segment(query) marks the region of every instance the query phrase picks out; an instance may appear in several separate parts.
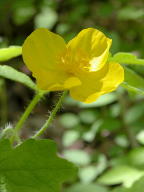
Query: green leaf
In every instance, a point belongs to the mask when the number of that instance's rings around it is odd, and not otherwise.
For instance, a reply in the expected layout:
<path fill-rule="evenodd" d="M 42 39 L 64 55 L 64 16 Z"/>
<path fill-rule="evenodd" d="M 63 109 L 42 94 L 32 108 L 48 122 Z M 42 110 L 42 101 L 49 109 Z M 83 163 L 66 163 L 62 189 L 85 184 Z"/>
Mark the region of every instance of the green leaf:
<path fill-rule="evenodd" d="M 121 85 L 125 88 L 131 91 L 134 91 L 141 94 L 144 94 L 144 79 L 142 77 L 132 70 L 126 67 L 124 67 L 125 75 L 124 83 L 122 84 Z"/>
<path fill-rule="evenodd" d="M 29 21 L 36 12 L 36 11 L 34 6 L 29 6 L 31 7 L 20 7 L 15 10 L 13 14 L 13 19 L 15 24 L 18 25 L 22 25 Z"/>
<path fill-rule="evenodd" d="M 140 103 L 136 105 L 135 105 L 128 109 L 124 118 L 126 123 L 129 124 L 131 124 L 137 121 L 141 118 L 143 117 L 144 111 L 144 103 Z"/>
<path fill-rule="evenodd" d="M 131 165 L 135 167 L 143 170 L 144 168 L 144 147 L 140 147 L 136 148 L 130 151 L 131 152 L 127 155 L 127 159 L 130 166 Z"/>
<path fill-rule="evenodd" d="M 70 146 L 79 139 L 80 135 L 80 133 L 78 131 L 74 130 L 67 130 L 69 131 L 65 131 L 65 132 L 62 139 L 63 144 L 65 147 L 69 147 Z"/>
<path fill-rule="evenodd" d="M 64 153 L 64 157 L 68 160 L 76 164 L 81 165 L 86 165 L 90 163 L 91 159 L 90 155 L 86 152 L 83 150 L 73 149 L 71 150 L 65 150 Z"/>
<path fill-rule="evenodd" d="M 115 188 L 112 192 L 130 192 L 128 191 L 129 189 L 122 187 L 117 187 L 119 188 Z"/>
<path fill-rule="evenodd" d="M 108 185 L 112 185 L 119 184 L 123 183 L 124 186 L 129 187 L 137 180 L 140 178 L 144 175 L 144 171 L 139 170 L 132 167 L 126 166 L 124 165 L 120 165 L 122 166 L 118 166 L 108 171 L 100 177 L 98 181 L 103 184 Z"/>
<path fill-rule="evenodd" d="M 137 141 L 141 144 L 144 145 L 144 130 L 141 130 L 136 136 Z"/>
<path fill-rule="evenodd" d="M 82 183 L 88 183 L 86 184 L 91 183 L 92 183 L 92 182 L 97 176 L 96 166 L 95 166 L 89 165 L 91 166 L 83 167 L 79 170 L 79 177 Z"/>
<path fill-rule="evenodd" d="M 110 61 L 113 61 L 124 64 L 135 64 L 144 65 L 144 59 L 139 59 L 134 55 L 130 53 L 120 52 L 118 53 L 116 53 L 112 58 L 111 56 Z"/>
<path fill-rule="evenodd" d="M 13 58 L 18 56 L 22 54 L 22 47 L 20 46 L 11 46 L 7 48 L 1 48 L 0 51 L 0 62 L 6 61 Z"/>
<path fill-rule="evenodd" d="M 84 123 L 88 124 L 92 124 L 96 119 L 98 115 L 99 114 L 95 113 L 95 111 L 87 109 L 82 111 L 79 113 L 80 120 Z"/>
<path fill-rule="evenodd" d="M 66 192 L 108 192 L 108 190 L 104 187 L 100 186 L 96 184 L 84 184 L 78 183 L 74 185 L 72 185 L 72 186 L 65 190 L 63 191 Z"/>
<path fill-rule="evenodd" d="M 73 127 L 78 125 L 80 121 L 78 116 L 72 113 L 66 113 L 60 116 L 60 121 L 61 125 L 62 125 L 66 128 L 73 128 Z"/>
<path fill-rule="evenodd" d="M 37 140 L 29 139 L 22 144 L 15 148 L 12 148 L 8 140 L 2 140 L 0 143 L 0 178 L 1 188 L 4 188 L 6 192 L 59 192 L 61 184 L 65 181 L 73 179 L 75 177 L 77 170 L 75 166 L 67 161 L 58 157 L 56 154 L 57 153 L 56 146 L 54 142 L 49 140 Z"/>
<path fill-rule="evenodd" d="M 112 191 L 113 192 L 143 192 L 144 190 L 144 177 L 142 177 L 142 178 L 135 182 L 132 187 L 128 188 L 119 187 Z"/>
<path fill-rule="evenodd" d="M 98 120 L 94 123 L 93 123 L 89 130 L 84 133 L 82 137 L 85 141 L 90 142 L 92 142 L 95 138 L 100 129 L 103 122 L 101 121 L 103 120 Z"/>
<path fill-rule="evenodd" d="M 45 28 L 52 29 L 52 28 L 56 23 L 58 19 L 58 16 L 55 10 L 52 9 L 47 7 L 43 7 L 41 12 L 40 13 L 36 15 L 35 20 L 35 27 L 38 28 L 44 27 Z"/>
<path fill-rule="evenodd" d="M 123 20 L 135 20 L 142 19 L 144 16 L 144 9 L 139 8 L 130 6 L 129 6 L 119 9 L 118 14 L 118 19 Z"/>
<path fill-rule="evenodd" d="M 129 192 L 143 192 L 144 190 L 144 178 L 143 176 L 140 180 L 136 181 L 132 187 L 131 186 L 130 190 L 126 191 Z"/>
<path fill-rule="evenodd" d="M 95 179 L 106 169 L 107 165 L 106 157 L 102 154 L 101 155 L 100 154 L 96 163 L 96 165 L 90 165 L 86 167 L 82 167 L 79 169 L 79 173 L 78 174 L 80 179 L 82 183 L 87 183 L 87 184 L 92 182 Z"/>
<path fill-rule="evenodd" d="M 37 89 L 35 84 L 28 76 L 23 73 L 18 71 L 15 69 L 11 67 L 6 65 L 2 65 L 1 67 L 0 65 L 0 75 L 1 77 L 9 79 L 23 84 L 27 86 L 32 89 Z"/>

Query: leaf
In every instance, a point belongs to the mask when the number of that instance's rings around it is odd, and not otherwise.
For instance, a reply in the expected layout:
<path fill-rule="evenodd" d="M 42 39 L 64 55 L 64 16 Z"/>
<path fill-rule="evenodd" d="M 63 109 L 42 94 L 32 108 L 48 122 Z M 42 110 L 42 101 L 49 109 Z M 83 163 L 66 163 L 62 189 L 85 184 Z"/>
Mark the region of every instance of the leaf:
<path fill-rule="evenodd" d="M 47 7 L 43 7 L 40 13 L 36 15 L 35 20 L 35 28 L 39 28 L 43 27 L 45 28 L 52 29 L 52 28 L 56 23 L 58 19 L 58 16 L 55 10 L 52 9 Z"/>
<path fill-rule="evenodd" d="M 79 170 L 79 177 L 81 182 L 86 184 L 91 183 L 92 183 L 97 176 L 96 166 L 95 166 L 89 165 L 91 166 L 83 167 Z"/>
<path fill-rule="evenodd" d="M 1 48 L 0 51 L 0 62 L 6 61 L 13 58 L 18 56 L 22 54 L 22 47 L 20 46 L 11 46 L 7 48 Z"/>
<path fill-rule="evenodd" d="M 75 166 L 69 162 L 56 156 L 57 151 L 56 150 L 56 146 L 54 142 L 50 140 L 37 140 L 29 139 L 17 147 L 12 149 L 8 140 L 2 140 L 0 143 L 0 177 L 1 189 L 3 186 L 6 192 L 60 192 L 60 187 L 63 182 L 74 178 L 76 174 L 76 170 L 77 170 Z"/>
<path fill-rule="evenodd" d="M 78 174 L 80 179 L 82 183 L 87 183 L 87 184 L 92 182 L 94 180 L 106 169 L 107 165 L 106 157 L 102 154 L 100 155 L 99 156 L 97 162 L 97 164 L 95 165 L 90 165 L 85 167 L 81 167 L 79 170 L 79 173 Z"/>
<path fill-rule="evenodd" d="M 134 148 L 136 149 L 131 150 L 127 156 L 127 160 L 129 164 L 130 165 L 131 165 L 135 167 L 143 170 L 144 168 L 144 147 L 137 147 L 139 148 Z"/>
<path fill-rule="evenodd" d="M 135 64 L 144 65 L 144 59 L 139 59 L 134 55 L 130 53 L 120 52 L 118 53 L 116 53 L 112 58 L 111 56 L 110 61 L 113 61 L 124 64 Z"/>
<path fill-rule="evenodd" d="M 106 188 L 93 183 L 91 184 L 87 184 L 77 183 L 75 184 L 68 188 L 69 189 L 64 190 L 64 192 L 108 192 L 108 190 Z"/>
<path fill-rule="evenodd" d="M 37 89 L 35 84 L 28 76 L 23 73 L 18 71 L 15 69 L 11 67 L 6 65 L 2 65 L 1 67 L 0 65 L 0 75 L 1 77 L 9 79 L 23 84 L 27 86 L 32 89 L 36 90 Z"/>
<path fill-rule="evenodd" d="M 144 177 L 142 177 L 142 178 L 135 182 L 134 185 L 130 188 L 131 189 L 126 192 L 143 192 L 144 190 Z"/>
<path fill-rule="evenodd" d="M 128 7 L 121 8 L 118 12 L 118 19 L 123 20 L 136 20 L 140 19 L 144 17 L 144 9 L 139 8 L 130 6 L 126 6 Z"/>
<path fill-rule="evenodd" d="M 128 191 L 129 189 L 128 188 L 120 187 L 116 188 L 111 192 L 130 192 Z"/>
<path fill-rule="evenodd" d="M 144 111 L 144 103 L 140 103 L 136 105 L 135 105 L 128 109 L 124 118 L 126 123 L 128 124 L 132 124 L 137 121 L 141 118 L 143 117 Z"/>
<path fill-rule="evenodd" d="M 73 128 L 73 127 L 78 125 L 80 122 L 79 117 L 76 115 L 72 113 L 66 113 L 60 116 L 60 121 L 61 125 L 62 125 L 66 128 Z"/>
<path fill-rule="evenodd" d="M 82 122 L 86 124 L 90 124 L 94 123 L 94 122 L 96 119 L 98 115 L 99 114 L 95 113 L 95 111 L 88 109 L 84 110 L 82 110 L 79 114 L 79 115 L 81 122 Z"/>
<path fill-rule="evenodd" d="M 126 67 L 124 67 L 125 75 L 124 83 L 122 84 L 121 85 L 125 88 L 131 91 L 134 91 L 141 94 L 144 94 L 144 79 L 142 77 L 132 70 Z"/>
<path fill-rule="evenodd" d="M 144 130 L 141 130 L 136 136 L 137 141 L 141 144 L 144 145 Z"/>
<path fill-rule="evenodd" d="M 69 147 L 70 146 L 79 139 L 80 135 L 80 133 L 78 131 L 74 130 L 67 130 L 69 131 L 65 131 L 65 132 L 62 139 L 63 144 L 65 147 Z"/>
<path fill-rule="evenodd" d="M 133 187 L 127 188 L 119 187 L 112 191 L 113 192 L 143 192 L 144 190 L 143 191 L 144 187 L 144 177 L 142 177 L 142 178 L 135 182 L 132 186 Z"/>
<path fill-rule="evenodd" d="M 17 25 L 22 25 L 26 23 L 31 19 L 32 19 L 32 18 L 36 12 L 36 8 L 34 0 L 22 0 L 24 1 L 15 0 L 12 4 L 11 9 L 12 7 L 12 13 L 11 18 L 12 16 L 13 22 Z"/>
<path fill-rule="evenodd" d="M 34 6 L 31 6 L 27 7 L 20 7 L 15 10 L 13 14 L 13 19 L 15 24 L 18 25 L 22 25 L 29 21 L 36 12 L 35 8 Z"/>
<path fill-rule="evenodd" d="M 102 120 L 98 120 L 94 122 L 88 131 L 85 132 L 82 137 L 85 141 L 90 142 L 92 142 L 95 138 L 97 134 L 100 130 L 102 123 L 103 123 Z"/>
<path fill-rule="evenodd" d="M 84 150 L 76 149 L 72 149 L 70 150 L 65 150 L 64 153 L 64 157 L 68 160 L 78 165 L 86 165 L 90 163 L 91 159 L 90 155 L 86 152 Z"/>
<path fill-rule="evenodd" d="M 139 170 L 132 167 L 127 166 L 123 165 L 115 167 L 114 168 L 108 171 L 99 178 L 98 180 L 101 184 L 110 185 L 121 184 L 122 182 L 124 186 L 129 187 L 137 180 L 143 176 L 144 175 L 144 171 Z"/>

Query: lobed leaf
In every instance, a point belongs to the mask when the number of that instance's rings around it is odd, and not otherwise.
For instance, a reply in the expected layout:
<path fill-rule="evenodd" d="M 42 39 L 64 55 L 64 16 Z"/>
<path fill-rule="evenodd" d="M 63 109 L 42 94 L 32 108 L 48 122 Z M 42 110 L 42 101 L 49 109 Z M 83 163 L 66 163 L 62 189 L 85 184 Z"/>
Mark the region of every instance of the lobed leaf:
<path fill-rule="evenodd" d="M 20 145 L 15 148 L 12 148 L 8 140 L 4 140 L 0 141 L 0 188 L 7 192 L 59 192 L 61 185 L 63 182 L 74 178 L 76 174 L 77 170 L 75 166 L 71 163 L 66 160 L 60 158 L 55 154 L 57 153 L 56 146 L 54 142 L 50 140 L 37 140 L 29 139 Z"/>

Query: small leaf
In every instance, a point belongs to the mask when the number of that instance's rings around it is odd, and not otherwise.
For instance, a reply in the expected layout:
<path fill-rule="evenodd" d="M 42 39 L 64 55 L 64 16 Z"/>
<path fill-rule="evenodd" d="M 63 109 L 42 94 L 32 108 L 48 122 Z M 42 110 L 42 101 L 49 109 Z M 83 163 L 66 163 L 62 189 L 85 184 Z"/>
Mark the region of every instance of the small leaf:
<path fill-rule="evenodd" d="M 144 65 L 144 59 L 139 59 L 134 55 L 130 53 L 120 52 L 118 53 L 116 53 L 112 58 L 111 56 L 110 61 L 113 61 L 124 64 L 135 64 Z"/>
<path fill-rule="evenodd" d="M 101 184 L 110 185 L 121 184 L 122 182 L 124 186 L 129 187 L 137 180 L 143 176 L 144 175 L 144 171 L 139 170 L 132 167 L 127 166 L 123 165 L 119 166 L 118 166 L 108 171 L 99 178 L 98 180 Z"/>
<path fill-rule="evenodd" d="M 37 140 L 29 139 L 22 144 L 15 148 L 11 148 L 10 144 L 8 140 L 2 140 L 0 143 L 0 182 L 5 190 L 3 191 L 10 192 L 60 192 L 60 187 L 63 182 L 74 178 L 76 174 L 76 167 L 72 164 L 67 161 L 56 156 L 57 151 L 56 150 L 56 146 L 54 142 L 49 140 Z"/>
<path fill-rule="evenodd" d="M 135 20 L 142 19 L 144 16 L 144 9 L 138 8 L 134 6 L 132 7 L 133 6 L 129 6 L 125 7 L 125 5 L 123 9 L 122 7 L 118 12 L 118 19 L 123 20 Z"/>
<path fill-rule="evenodd" d="M 127 160 L 129 164 L 130 165 L 143 170 L 144 168 L 144 147 L 139 147 L 137 148 L 136 148 L 130 151 L 128 155 L 127 156 Z"/>
<path fill-rule="evenodd" d="M 11 46 L 7 48 L 1 48 L 0 51 L 0 62 L 6 61 L 13 58 L 18 56 L 22 54 L 22 47 L 20 46 Z"/>
<path fill-rule="evenodd" d="M 128 124 L 132 124 L 137 121 L 141 118 L 143 117 L 144 111 L 144 103 L 140 103 L 140 104 L 135 105 L 127 110 L 126 114 L 124 118 L 126 123 Z"/>
<path fill-rule="evenodd" d="M 80 121 L 78 116 L 72 113 L 66 113 L 60 116 L 60 121 L 61 125 L 62 125 L 66 128 L 73 128 L 73 127 L 78 125 Z"/>
<path fill-rule="evenodd" d="M 87 111 L 87 109 L 82 111 L 79 113 L 80 120 L 84 123 L 88 124 L 92 124 L 96 119 L 98 115 L 98 114 L 94 112 L 96 111 L 90 110 L 88 109 Z"/>
<path fill-rule="evenodd" d="M 29 21 L 36 12 L 35 7 L 31 5 L 32 6 L 26 7 L 20 7 L 16 9 L 13 13 L 13 19 L 15 24 L 18 25 L 22 25 Z"/>
<path fill-rule="evenodd" d="M 115 188 L 114 190 L 111 191 L 114 192 L 130 192 L 128 188 L 121 187 L 117 187 L 119 188 Z"/>
<path fill-rule="evenodd" d="M 52 28 L 56 23 L 58 19 L 58 16 L 55 10 L 52 9 L 47 7 L 43 7 L 40 13 L 36 15 L 35 20 L 35 28 L 39 28 L 43 27 L 45 28 L 52 29 Z"/>
<path fill-rule="evenodd" d="M 132 70 L 126 67 L 124 67 L 125 75 L 124 83 L 121 85 L 131 91 L 134 91 L 138 93 L 144 94 L 144 79 L 142 77 Z"/>
<path fill-rule="evenodd" d="M 126 192 L 143 192 L 144 190 L 144 177 L 142 177 L 142 178 L 135 182 L 134 185 L 130 188 L 131 189 Z"/>
<path fill-rule="evenodd" d="M 81 167 L 79 170 L 79 176 L 82 183 L 87 183 L 87 184 L 92 182 L 95 179 L 106 169 L 107 165 L 106 157 L 102 154 L 100 155 L 99 155 L 96 165 L 90 165 L 85 167 Z"/>
<path fill-rule="evenodd" d="M 27 86 L 32 89 L 36 89 L 36 85 L 35 84 L 28 76 L 23 73 L 18 71 L 15 69 L 11 67 L 6 65 L 2 65 L 1 67 L 0 65 L 0 75 L 1 77 L 9 79 L 23 84 Z"/>
<path fill-rule="evenodd" d="M 113 190 L 112 192 L 143 192 L 144 190 L 144 177 L 142 177 L 142 178 L 135 182 L 132 186 L 133 187 L 127 188 L 119 187 Z"/>
<path fill-rule="evenodd" d="M 65 150 L 64 153 L 64 157 L 68 160 L 76 164 L 81 165 L 86 165 L 90 163 L 91 159 L 89 154 L 83 150 L 73 149 L 71 150 Z"/>
<path fill-rule="evenodd" d="M 70 146 L 79 139 L 80 135 L 80 133 L 78 131 L 74 130 L 67 130 L 69 131 L 65 131 L 65 132 L 62 139 L 63 144 L 65 147 L 69 147 Z"/>
<path fill-rule="evenodd" d="M 108 190 L 106 188 L 93 183 L 89 184 L 87 184 L 77 183 L 73 185 L 65 190 L 63 191 L 66 192 L 108 192 Z"/>

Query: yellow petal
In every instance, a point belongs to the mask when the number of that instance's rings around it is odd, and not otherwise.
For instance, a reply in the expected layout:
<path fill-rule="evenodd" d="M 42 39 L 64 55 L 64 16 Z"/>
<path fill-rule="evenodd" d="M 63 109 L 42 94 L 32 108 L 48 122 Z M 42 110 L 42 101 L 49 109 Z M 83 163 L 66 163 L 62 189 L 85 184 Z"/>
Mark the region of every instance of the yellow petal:
<path fill-rule="evenodd" d="M 59 62 L 59 57 L 66 49 L 66 45 L 63 39 L 63 38 L 58 35 L 53 33 L 46 29 L 40 28 L 31 33 L 26 39 L 23 45 L 22 49 L 22 53 L 24 61 L 28 68 L 32 71 L 34 70 L 35 72 L 35 67 L 39 68 L 43 68 L 45 70 L 50 70 L 48 69 L 54 70 L 58 70 L 58 64 L 59 66 L 58 60 Z"/>
<path fill-rule="evenodd" d="M 71 76 L 70 75 L 65 73 L 66 72 L 61 71 L 61 73 L 60 73 L 56 71 L 47 71 L 40 69 L 39 70 L 39 74 L 37 74 L 37 85 L 40 89 L 44 90 L 53 91 L 57 91 L 66 90 L 74 86 L 77 86 L 81 84 L 81 82 L 78 78 Z"/>
<path fill-rule="evenodd" d="M 77 68 L 79 64 L 80 66 L 85 68 L 89 71 L 97 71 L 101 69 L 105 64 L 107 60 L 109 55 L 109 51 L 112 41 L 112 40 L 108 38 L 100 31 L 92 28 L 88 28 L 83 30 L 74 38 L 69 42 L 67 46 L 69 51 L 71 52 L 71 57 L 70 61 L 72 66 L 76 68 Z M 76 64 L 76 65 L 73 64 L 77 63 Z M 80 59 L 83 58 L 85 59 Z"/>
<path fill-rule="evenodd" d="M 58 35 L 53 33 L 46 29 L 41 28 L 36 30 L 25 40 L 25 41 L 23 45 L 22 50 L 23 59 L 28 68 L 32 71 L 34 77 L 36 78 L 37 82 L 39 88 L 45 90 L 62 90 L 67 89 L 73 86 L 80 85 L 80 80 L 76 77 L 72 79 L 71 80 L 72 76 L 71 74 L 67 74 L 61 66 L 61 60 L 60 58 L 63 53 L 66 52 L 66 45 L 63 39 Z"/>
<path fill-rule="evenodd" d="M 101 94 L 100 89 L 101 91 L 102 83 L 99 79 L 99 73 L 98 76 L 95 72 L 93 75 L 92 71 L 89 75 L 88 73 L 86 77 L 84 74 L 83 78 L 81 75 L 81 79 L 80 79 L 82 83 L 81 85 L 76 87 L 72 87 L 70 90 L 70 94 L 73 99 L 74 97 L 74 99 L 82 102 L 89 103 L 96 101 L 96 100 Z"/>
<path fill-rule="evenodd" d="M 119 63 L 111 62 L 107 65 L 109 65 L 109 68 L 107 73 L 103 79 L 102 82 L 103 80 L 103 84 L 101 90 L 103 93 L 107 93 L 115 90 L 124 80 L 124 70 L 122 66 Z"/>
<path fill-rule="evenodd" d="M 80 86 L 74 87 L 70 89 L 70 93 L 73 98 L 82 102 L 89 103 L 96 101 L 98 97 L 104 94 L 112 91 L 116 89 L 119 85 L 119 84 L 123 82 L 124 78 L 124 71 L 122 67 L 118 63 L 111 62 L 105 66 L 109 66 L 107 67 L 109 68 L 102 72 L 102 70 L 95 72 L 89 72 L 87 75 L 83 74 L 84 75 L 80 77 L 80 79 L 82 83 Z M 102 75 L 103 73 L 103 77 Z"/>

